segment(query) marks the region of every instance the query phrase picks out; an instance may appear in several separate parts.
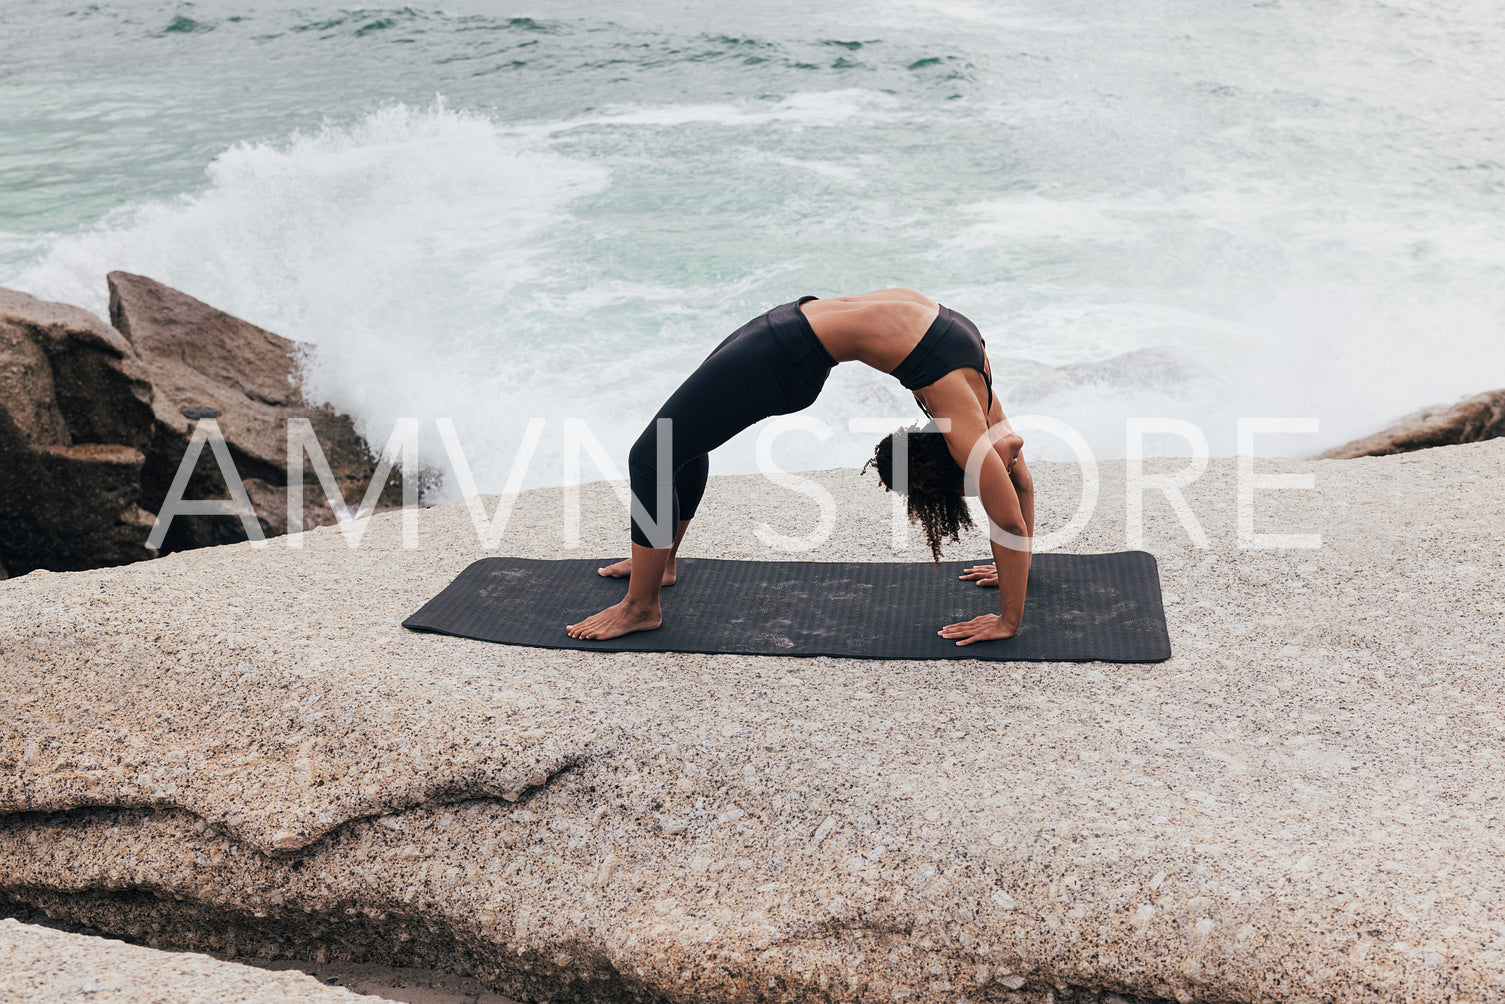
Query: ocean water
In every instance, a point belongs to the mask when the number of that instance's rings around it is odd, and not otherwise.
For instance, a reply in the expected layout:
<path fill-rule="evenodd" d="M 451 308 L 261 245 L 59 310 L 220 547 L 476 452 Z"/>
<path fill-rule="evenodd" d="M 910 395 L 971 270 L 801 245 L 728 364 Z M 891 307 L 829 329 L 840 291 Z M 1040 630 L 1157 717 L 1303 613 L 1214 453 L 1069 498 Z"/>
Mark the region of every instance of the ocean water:
<path fill-rule="evenodd" d="M 969 315 L 983 330 L 1006 411 L 1069 423 L 1100 457 L 1123 456 L 1126 418 L 1173 417 L 1199 425 L 1216 453 L 1233 453 L 1238 417 L 1317 417 L 1318 434 L 1260 439 L 1259 452 L 1301 456 L 1367 432 L 1408 411 L 1505 383 L 1505 13 L 1493 0 L 1063 0 L 799 3 L 539 3 L 341 8 L 269 0 L 75 3 L 5 0 L 0 22 L 0 284 L 106 312 L 106 271 L 139 271 L 310 346 L 309 390 L 352 414 L 379 446 L 400 416 L 422 420 L 425 464 L 448 469 L 434 420 L 451 418 L 481 489 L 502 489 L 530 419 L 546 420 L 524 485 L 558 483 L 565 473 L 563 423 L 581 418 L 617 466 L 659 403 L 721 338 L 756 312 L 797 297 L 910 285 Z M 773 455 L 788 470 L 861 465 L 876 436 L 848 431 L 849 419 L 919 414 L 893 379 L 855 364 L 839 367 L 812 413 L 832 435 L 785 434 Z M 753 471 L 755 428 L 713 455 L 713 473 Z M 1030 435 L 1030 456 L 1069 457 L 1061 440 Z M 1148 453 L 1184 453 L 1184 440 L 1157 436 Z"/>

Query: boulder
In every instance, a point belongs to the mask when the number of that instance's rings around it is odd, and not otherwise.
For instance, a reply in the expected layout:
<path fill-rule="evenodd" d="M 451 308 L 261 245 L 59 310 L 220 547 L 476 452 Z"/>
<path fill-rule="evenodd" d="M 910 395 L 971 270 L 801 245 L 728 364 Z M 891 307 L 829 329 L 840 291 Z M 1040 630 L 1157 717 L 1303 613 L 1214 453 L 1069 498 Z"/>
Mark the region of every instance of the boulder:
<path fill-rule="evenodd" d="M 144 457 L 139 450 L 116 444 L 45 445 L 11 453 L 5 460 L 5 499 L 0 505 L 0 541 L 7 564 L 20 573 L 44 567 L 56 570 L 75 570 L 127 563 L 156 555 L 145 543 L 156 521 L 137 504 Z"/>
<path fill-rule="evenodd" d="M 109 275 L 113 327 L 83 309 L 0 288 L 0 563 L 14 575 L 37 569 L 74 570 L 132 562 L 158 554 L 145 544 L 199 419 L 215 418 L 266 537 L 287 533 L 287 423 L 296 417 L 309 420 L 346 500 L 353 506 L 361 500 L 375 469 L 374 457 L 349 416 L 307 402 L 297 386 L 299 346 L 147 278 L 117 271 Z M 179 516 L 172 520 L 161 553 L 245 539 L 243 523 L 231 517 Z M 188 500 L 226 498 L 229 492 L 211 450 L 203 450 L 184 495 Z M 336 520 L 310 462 L 306 465 L 302 531 Z M 380 508 L 401 502 L 401 474 L 395 471 L 384 488 Z"/>
<path fill-rule="evenodd" d="M 339 487 L 353 506 L 362 497 L 375 468 L 372 453 L 349 416 L 306 401 L 299 387 L 298 359 L 302 346 L 212 307 L 188 295 L 143 276 L 117 271 L 108 274 L 111 323 L 131 341 L 153 388 L 154 435 L 142 474 L 142 506 L 158 513 L 178 470 L 198 417 L 215 418 L 266 536 L 286 534 L 287 422 L 295 417 L 310 420 Z M 243 540 L 246 536 L 238 519 L 220 517 L 176 516 L 161 549 L 166 552 Z M 187 499 L 227 499 L 226 483 L 208 450 L 202 452 L 185 495 Z M 304 529 L 335 522 L 311 464 L 305 465 Z M 381 498 L 384 506 L 400 502 L 400 476 L 394 474 Z"/>
<path fill-rule="evenodd" d="M 1382 456 L 1442 446 L 1477 442 L 1505 436 L 1505 388 L 1481 393 L 1452 405 L 1441 405 L 1423 409 L 1404 418 L 1384 430 L 1321 453 L 1318 459 L 1350 459 L 1367 456 Z"/>
<path fill-rule="evenodd" d="M 1258 473 L 1314 476 L 1314 488 L 1255 493 L 1256 531 L 1321 534 L 1320 549 L 1250 548 L 1239 543 L 1238 462 L 1221 458 L 1183 492 L 1212 546 L 1194 545 L 1169 503 L 1145 500 L 1145 541 L 1158 557 L 1174 656 L 1160 665 L 934 662 L 537 650 L 405 632 L 399 623 L 482 553 L 464 503 L 416 511 L 419 548 L 404 548 L 399 514 L 375 515 L 353 551 L 335 527 L 310 532 L 299 547 L 214 547 L 133 566 L 0 582 L 0 898 L 152 945 L 267 957 L 314 956 L 470 971 L 500 992 L 525 1000 L 941 1002 L 1433 1002 L 1497 999 L 1505 979 L 1500 906 L 1500 666 L 1505 614 L 1496 584 L 1505 503 L 1492 476 L 1505 461 L 1505 439 L 1405 456 L 1337 463 L 1257 460 Z M 527 558 L 621 554 L 627 514 L 608 485 L 519 494 L 500 548 Z M 714 479 L 683 553 L 750 559 L 787 558 L 758 541 L 758 524 L 807 533 L 815 506 L 752 476 Z M 801 473 L 832 494 L 840 518 L 810 559 L 890 561 L 890 504 L 871 482 L 851 470 Z M 1125 464 L 1103 462 L 1097 510 L 1070 549 L 1087 552 L 1123 547 Z M 1075 465 L 1039 463 L 1033 465 L 1043 532 L 1059 529 L 1074 508 Z M 571 543 L 572 496 L 584 511 L 583 544 Z M 1145 461 L 1153 475 L 1181 470 L 1184 458 Z M 987 611 L 997 594 L 958 582 Z M 906 561 L 926 554 L 913 531 Z"/>
<path fill-rule="evenodd" d="M 0 562 L 20 575 L 36 567 L 69 570 L 120 564 L 155 555 L 144 543 L 154 520 L 140 505 L 140 477 L 153 430 L 150 389 L 132 345 L 96 317 L 80 308 L 42 301 L 16 291 L 0 290 Z"/>
<path fill-rule="evenodd" d="M 152 390 L 137 355 L 128 341 L 89 311 L 69 305 L 44 301 L 13 291 L 0 289 L 0 324 L 30 339 L 47 357 L 58 411 L 66 425 L 72 443 L 114 443 L 145 450 L 151 439 Z"/>

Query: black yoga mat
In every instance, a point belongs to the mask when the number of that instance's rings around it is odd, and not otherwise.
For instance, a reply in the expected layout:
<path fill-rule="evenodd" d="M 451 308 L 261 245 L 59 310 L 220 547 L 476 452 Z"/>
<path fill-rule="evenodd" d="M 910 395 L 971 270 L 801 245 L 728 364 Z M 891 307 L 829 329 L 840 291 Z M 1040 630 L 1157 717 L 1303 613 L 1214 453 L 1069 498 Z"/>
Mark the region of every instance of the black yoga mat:
<path fill-rule="evenodd" d="M 1159 662 L 1171 657 L 1155 557 L 1143 551 L 1085 555 L 1045 553 L 1033 557 L 1022 626 L 1015 638 L 960 646 L 935 634 L 944 625 L 999 610 L 998 593 L 955 578 L 971 562 L 903 563 L 756 561 L 680 558 L 677 584 L 662 590 L 663 627 L 606 641 L 573 640 L 563 627 L 616 602 L 625 594 L 626 580 L 600 577 L 595 570 L 610 561 L 592 558 L 553 560 L 495 557 L 476 561 L 403 624 L 408 628 L 507 644 L 563 649 L 914 659 L 963 658 L 1005 661 L 1074 661 Z"/>

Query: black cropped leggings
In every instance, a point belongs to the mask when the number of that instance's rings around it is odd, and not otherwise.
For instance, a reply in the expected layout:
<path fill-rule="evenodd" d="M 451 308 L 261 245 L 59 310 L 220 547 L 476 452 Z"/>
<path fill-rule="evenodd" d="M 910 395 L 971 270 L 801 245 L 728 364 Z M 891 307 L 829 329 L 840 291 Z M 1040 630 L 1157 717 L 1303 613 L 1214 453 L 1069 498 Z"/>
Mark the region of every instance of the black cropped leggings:
<path fill-rule="evenodd" d="M 629 451 L 629 474 L 632 493 L 631 540 L 640 546 L 669 548 L 679 521 L 692 519 L 705 490 L 709 469 L 707 453 L 763 418 L 802 410 L 814 402 L 836 362 L 815 334 L 799 306 L 813 296 L 773 308 L 744 325 L 722 342 L 667 400 Z M 667 447 L 661 466 L 659 421 L 664 418 L 671 421 L 664 437 Z M 667 506 L 660 504 L 660 487 L 665 488 Z"/>

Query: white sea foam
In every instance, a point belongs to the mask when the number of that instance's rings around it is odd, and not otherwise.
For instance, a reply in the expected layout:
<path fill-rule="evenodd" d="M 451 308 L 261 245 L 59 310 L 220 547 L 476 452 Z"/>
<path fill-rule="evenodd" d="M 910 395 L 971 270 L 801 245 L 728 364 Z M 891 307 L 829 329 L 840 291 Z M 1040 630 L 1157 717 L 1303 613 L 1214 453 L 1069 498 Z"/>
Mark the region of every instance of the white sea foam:
<path fill-rule="evenodd" d="M 775 101 L 748 101 L 737 103 L 660 105 L 643 107 L 616 106 L 605 109 L 601 113 L 554 122 L 526 124 L 514 127 L 518 132 L 558 134 L 584 128 L 645 126 L 662 127 L 708 124 L 729 127 L 753 127 L 779 123 L 816 126 L 833 126 L 874 119 L 892 112 L 899 103 L 892 96 L 864 89 L 847 89 L 797 93 Z"/>
<path fill-rule="evenodd" d="M 139 206 L 114 214 L 97 228 L 55 240 L 42 261 L 17 279 L 37 293 L 102 309 L 101 264 L 147 273 L 257 322 L 321 344 L 349 326 L 393 327 L 372 320 L 398 313 L 403 320 L 441 334 L 452 328 L 443 314 L 424 314 L 414 299 L 431 308 L 436 291 L 421 288 L 436 275 L 448 275 L 442 292 L 459 293 L 485 310 L 505 301 L 511 289 L 537 275 L 537 258 L 549 227 L 572 199 L 605 187 L 609 171 L 508 140 L 485 118 L 438 106 L 425 110 L 389 105 L 349 127 L 331 127 L 278 144 L 244 144 L 233 147 L 208 164 L 206 189 L 173 202 Z"/>
<path fill-rule="evenodd" d="M 1478 115 L 1502 94 L 1494 67 L 1501 27 L 1485 8 L 1340 0 L 1334 5 L 1170 4 L 1184 35 L 1166 36 L 1166 18 L 1076 2 L 993 8 L 952 0 L 938 19 L 880 2 L 792 20 L 772 8 L 755 28 L 757 68 L 715 40 L 722 14 L 673 36 L 643 29 L 629 40 L 645 62 L 622 57 L 625 28 L 560 18 L 520 60 L 513 77 L 476 77 L 459 109 L 392 104 L 372 113 L 361 73 L 330 74 L 347 109 L 322 130 L 226 148 L 187 196 L 128 208 L 81 232 L 0 236 L 0 261 L 36 258 L 4 283 L 104 311 L 103 272 L 116 267 L 143 272 L 315 348 L 308 375 L 313 393 L 355 414 L 378 444 L 400 415 L 423 420 L 427 463 L 444 468 L 433 419 L 452 417 L 483 489 L 500 489 L 530 416 L 548 420 L 528 485 L 559 480 L 563 421 L 583 417 L 617 463 L 659 404 L 717 341 L 758 311 L 806 292 L 825 295 L 910 284 L 967 314 L 984 330 L 1006 409 L 1044 413 L 1077 426 L 1100 457 L 1122 456 L 1125 419 L 1164 415 L 1202 424 L 1215 453 L 1232 452 L 1238 416 L 1317 416 L 1321 433 L 1260 442 L 1261 451 L 1302 455 L 1366 432 L 1407 411 L 1501 384 L 1505 363 L 1505 227 L 1499 138 L 1478 127 Z M 849 418 L 917 414 L 891 377 L 843 365 L 811 412 L 835 430 L 826 442 L 803 434 L 781 438 L 774 455 L 787 468 L 861 464 L 875 436 L 846 432 Z M 355 70 L 390 57 L 371 44 L 286 33 L 274 45 L 285 58 L 333 55 Z M 1188 364 L 1148 381 L 1134 366 L 1094 368 L 1092 380 L 1046 379 L 1050 370 L 1160 349 Z M 480 65 L 470 36 L 433 29 L 418 75 Z M 715 471 L 752 470 L 754 429 L 717 453 Z M 260 134 L 275 136 L 288 110 L 285 90 L 269 98 Z M 1065 459 L 1065 447 L 1039 435 L 1031 455 Z M 1008 393 L 1020 384 L 1036 389 L 1016 405 Z M 1151 453 L 1185 449 L 1166 438 Z"/>
<path fill-rule="evenodd" d="M 512 425 L 521 428 L 528 414 L 549 412 L 547 386 L 568 395 L 568 386 L 548 383 L 582 353 L 591 353 L 589 339 L 550 346 L 555 336 L 521 300 L 538 299 L 552 229 L 568 217 L 570 202 L 604 188 L 608 169 L 530 146 L 502 134 L 490 120 L 439 106 L 426 110 L 389 106 L 344 129 L 333 127 L 279 144 L 237 145 L 209 164 L 205 190 L 170 203 L 144 205 L 114 215 L 97 228 L 53 241 L 44 258 L 14 281 L 36 295 L 107 311 L 103 273 L 114 268 L 146 274 L 264 327 L 316 346 L 307 375 L 310 393 L 362 418 L 363 431 L 380 445 L 398 416 L 421 416 L 427 430 L 425 461 L 442 467 L 431 419 L 448 415 L 460 426 L 483 485 L 505 474 Z M 567 312 L 587 313 L 617 298 L 673 300 L 672 288 L 635 285 L 573 291 L 561 301 Z"/>

